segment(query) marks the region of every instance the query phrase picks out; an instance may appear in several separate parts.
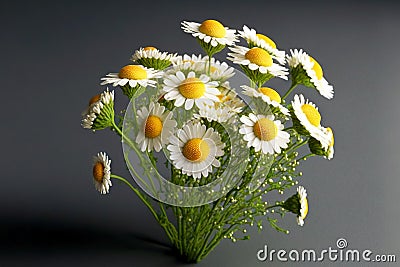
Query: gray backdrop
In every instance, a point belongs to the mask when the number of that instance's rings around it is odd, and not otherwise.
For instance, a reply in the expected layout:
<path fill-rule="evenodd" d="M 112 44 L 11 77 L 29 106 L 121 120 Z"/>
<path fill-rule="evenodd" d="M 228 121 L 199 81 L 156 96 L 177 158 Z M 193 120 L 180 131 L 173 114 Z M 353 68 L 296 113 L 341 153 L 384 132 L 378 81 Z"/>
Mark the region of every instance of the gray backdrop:
<path fill-rule="evenodd" d="M 304 163 L 302 183 L 309 191 L 310 212 L 302 229 L 296 225 L 294 216 L 288 215 L 281 225 L 291 230 L 289 235 L 278 233 L 268 227 L 261 234 L 250 228 L 252 239 L 234 244 L 225 240 L 199 266 L 281 266 L 276 262 L 257 262 L 256 252 L 266 244 L 272 249 L 322 249 L 335 246 L 336 239 L 346 238 L 351 248 L 370 249 L 376 253 L 396 254 L 399 258 L 400 234 L 397 227 L 400 216 L 399 200 L 400 172 L 399 113 L 400 26 L 399 3 L 384 1 L 309 2 L 297 1 L 195 1 L 154 1 L 141 1 L 80 3 L 76 1 L 27 3 L 16 1 L 2 1 L 0 10 L 1 40 L 0 44 L 1 106 L 1 129 L 0 266 L 183 266 L 163 244 L 167 243 L 166 237 L 144 206 L 125 186 L 115 183 L 109 195 L 102 196 L 94 190 L 91 177 L 91 157 L 99 151 L 107 151 L 112 159 L 113 172 L 126 175 L 119 139 L 109 130 L 93 134 L 80 128 L 80 113 L 87 104 L 89 98 L 100 91 L 99 80 L 101 76 L 126 64 L 134 50 L 142 46 L 154 45 L 162 50 L 191 53 L 201 52 L 195 40 L 179 29 L 181 20 L 198 21 L 214 18 L 233 28 L 241 28 L 243 24 L 251 26 L 273 38 L 281 49 L 304 48 L 322 63 L 327 79 L 335 86 L 335 99 L 327 101 L 309 89 L 301 88 L 307 96 L 319 105 L 324 123 L 333 126 L 336 138 L 335 157 L 332 161 L 314 158 Z M 118 91 L 117 107 L 128 104 Z M 341 266 L 345 264 L 326 261 L 326 265 Z M 287 265 L 310 266 L 311 262 Z"/>

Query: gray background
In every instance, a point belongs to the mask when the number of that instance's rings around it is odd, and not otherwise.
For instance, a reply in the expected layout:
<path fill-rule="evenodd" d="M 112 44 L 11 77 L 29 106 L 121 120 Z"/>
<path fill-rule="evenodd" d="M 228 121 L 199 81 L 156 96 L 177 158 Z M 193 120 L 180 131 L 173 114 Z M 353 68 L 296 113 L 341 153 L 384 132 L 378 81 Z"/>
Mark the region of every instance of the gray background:
<path fill-rule="evenodd" d="M 307 2 L 237 1 L 222 2 L 212 1 L 151 1 L 147 4 L 143 1 L 78 3 L 73 1 L 58 3 L 45 2 L 27 3 L 16 1 L 2 1 L 0 11 L 1 40 L 0 44 L 1 106 L 1 123 L 0 266 L 183 266 L 163 244 L 167 243 L 164 234 L 144 206 L 125 186 L 115 183 L 109 195 L 102 196 L 94 190 L 91 177 L 91 157 L 99 151 L 107 151 L 113 160 L 112 171 L 126 176 L 119 139 L 109 130 L 93 134 L 80 128 L 80 113 L 87 104 L 89 98 L 100 91 L 99 80 L 101 76 L 126 64 L 134 50 L 142 46 L 152 45 L 167 51 L 193 53 L 200 52 L 195 40 L 179 29 L 181 20 L 198 21 L 214 17 L 233 29 L 245 24 L 267 34 L 283 49 L 304 48 L 321 62 L 328 80 L 335 85 L 335 98 L 329 102 L 307 88 L 299 89 L 320 106 L 324 124 L 334 127 L 336 141 L 334 160 L 312 159 L 302 166 L 304 174 L 302 182 L 309 192 L 310 212 L 303 229 L 296 225 L 294 216 L 289 215 L 281 224 L 292 232 L 288 235 L 278 233 L 268 227 L 261 234 L 250 228 L 252 240 L 234 244 L 225 240 L 199 266 L 275 266 L 281 264 L 256 261 L 256 252 L 266 244 L 272 249 L 323 249 L 334 245 L 338 237 L 346 238 L 351 248 L 370 249 L 376 253 L 396 254 L 399 259 L 400 233 L 397 226 L 400 216 L 399 201 L 400 145 L 398 141 L 400 122 L 399 90 L 400 4 L 386 1 Z M 118 91 L 117 105 L 122 108 L 127 103 Z M 341 266 L 345 264 L 325 261 L 326 265 Z M 287 264 L 310 267 L 311 263 Z"/>

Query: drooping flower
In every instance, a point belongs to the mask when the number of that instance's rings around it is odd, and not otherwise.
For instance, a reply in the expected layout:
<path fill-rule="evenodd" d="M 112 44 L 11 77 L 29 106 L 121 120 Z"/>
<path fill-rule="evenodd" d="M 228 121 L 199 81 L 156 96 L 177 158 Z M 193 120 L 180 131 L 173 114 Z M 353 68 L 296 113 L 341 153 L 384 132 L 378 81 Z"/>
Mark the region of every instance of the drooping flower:
<path fill-rule="evenodd" d="M 107 88 L 104 92 L 91 98 L 88 108 L 82 113 L 82 120 L 81 124 L 84 129 L 100 130 L 112 126 L 114 121 L 114 91 L 109 92 Z"/>
<path fill-rule="evenodd" d="M 334 154 L 334 137 L 332 129 L 330 127 L 324 128 L 323 126 L 322 130 L 325 135 L 325 139 L 330 141 L 322 145 L 321 142 L 316 139 L 312 137 L 310 139 L 308 143 L 310 150 L 313 154 L 319 155 L 329 160 L 333 158 Z"/>
<path fill-rule="evenodd" d="M 297 221 L 298 225 L 303 226 L 304 224 L 304 220 L 306 217 L 308 213 L 308 205 L 307 194 L 306 190 L 303 186 L 299 186 L 297 189 L 297 193 L 292 196 L 285 201 L 282 206 L 282 207 L 291 212 L 297 215 Z"/>
<path fill-rule="evenodd" d="M 313 137 L 321 143 L 321 146 L 325 148 L 328 147 L 330 141 L 330 137 L 325 133 L 324 129 L 321 125 L 321 116 L 316 105 L 309 101 L 305 99 L 303 95 L 295 95 L 292 104 L 293 113 L 292 116 L 293 126 L 300 134 Z"/>
<path fill-rule="evenodd" d="M 112 185 L 110 176 L 111 174 L 111 161 L 108 157 L 108 155 L 104 152 L 100 152 L 95 156 L 93 158 L 93 180 L 96 190 L 103 194 L 109 193 L 109 189 Z"/>
<path fill-rule="evenodd" d="M 323 96 L 328 99 L 333 98 L 334 91 L 333 86 L 328 83 L 324 76 L 322 68 L 318 62 L 301 49 L 299 50 L 295 49 L 290 51 L 291 55 L 287 55 L 287 61 L 290 68 L 290 74 L 292 77 L 292 82 L 298 84 L 302 84 L 308 87 L 314 88 Z"/>

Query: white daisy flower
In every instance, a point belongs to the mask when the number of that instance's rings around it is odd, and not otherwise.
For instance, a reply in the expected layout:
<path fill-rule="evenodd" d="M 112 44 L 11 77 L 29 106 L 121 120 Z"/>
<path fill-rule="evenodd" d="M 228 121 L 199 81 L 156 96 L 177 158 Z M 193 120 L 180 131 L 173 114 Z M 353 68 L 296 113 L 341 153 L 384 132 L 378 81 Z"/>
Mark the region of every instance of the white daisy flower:
<path fill-rule="evenodd" d="M 226 81 L 217 88 L 220 90 L 220 95 L 219 93 L 218 97 L 220 101 L 215 103 L 215 106 L 218 107 L 220 106 L 229 107 L 233 113 L 240 113 L 243 109 L 245 105 L 245 104 L 237 94 L 234 89 L 230 88 L 229 82 L 227 81 Z"/>
<path fill-rule="evenodd" d="M 321 127 L 322 134 L 324 134 L 323 139 L 328 141 L 322 145 L 321 141 L 320 141 L 315 138 L 310 138 L 308 142 L 308 146 L 309 146 L 311 152 L 316 155 L 322 156 L 327 159 L 329 160 L 333 158 L 334 154 L 334 137 L 332 129 L 329 127 L 325 128 Z"/>
<path fill-rule="evenodd" d="M 290 51 L 291 55 L 287 55 L 287 61 L 290 68 L 290 72 L 292 76 L 294 81 L 309 87 L 315 88 L 323 96 L 328 99 L 334 98 L 333 97 L 334 92 L 332 84 L 331 86 L 324 77 L 322 68 L 318 62 L 301 49 L 299 50 L 295 49 Z"/>
<path fill-rule="evenodd" d="M 171 54 L 167 52 L 160 52 L 157 48 L 149 46 L 147 47 L 141 48 L 135 52 L 131 59 L 133 61 L 139 64 L 149 68 L 153 68 L 155 69 L 162 70 L 166 68 L 171 65 L 172 62 L 176 60 L 177 54 Z"/>
<path fill-rule="evenodd" d="M 149 152 L 154 149 L 157 153 L 162 149 L 163 145 L 167 144 L 169 139 L 172 134 L 174 129 L 177 125 L 176 121 L 172 119 L 173 113 L 169 111 L 165 111 L 165 107 L 160 105 L 159 103 L 155 103 L 151 102 L 148 109 L 146 107 L 142 107 L 137 113 L 137 122 L 139 126 L 139 130 L 138 134 L 136 138 L 136 143 L 140 146 L 140 150 L 143 152 L 147 150 Z"/>
<path fill-rule="evenodd" d="M 81 113 L 82 117 L 83 117 L 89 114 L 90 111 L 93 106 L 99 102 L 101 98 L 101 94 L 96 94 L 98 95 L 93 96 L 89 101 L 87 108 Z"/>
<path fill-rule="evenodd" d="M 114 102 L 114 91 L 109 92 L 107 87 L 107 89 L 99 95 L 94 96 L 89 102 L 89 106 L 82 114 L 82 122 L 81 124 L 83 128 L 88 129 L 99 130 L 111 126 L 114 119 L 114 108 L 113 110 Z"/>
<path fill-rule="evenodd" d="M 201 23 L 182 21 L 182 28 L 184 32 L 188 33 L 202 41 L 211 44 L 212 47 L 216 47 L 219 45 L 232 45 L 238 41 L 235 34 L 236 30 L 230 29 L 228 27 L 224 27 L 221 23 L 215 20 L 206 20 L 200 24 Z"/>
<path fill-rule="evenodd" d="M 304 220 L 306 217 L 308 213 L 308 205 L 307 194 L 306 190 L 303 186 L 299 186 L 297 189 L 297 192 L 300 205 L 300 210 L 297 218 L 297 222 L 299 226 L 303 226 L 304 224 Z"/>
<path fill-rule="evenodd" d="M 96 190 L 103 194 L 109 193 L 109 189 L 112 185 L 110 176 L 111 174 L 111 160 L 110 160 L 105 152 L 101 152 L 94 156 L 93 159 L 93 180 Z"/>
<path fill-rule="evenodd" d="M 128 85 L 133 88 L 137 87 L 138 85 L 144 87 L 150 86 L 154 88 L 157 82 L 154 79 L 162 77 L 162 72 L 155 70 L 152 68 L 147 68 L 143 66 L 139 65 L 127 65 L 120 69 L 119 73 L 110 73 L 106 75 L 106 77 L 101 78 L 102 82 L 101 85 L 110 84 L 115 87 L 118 86 L 123 86 Z"/>
<path fill-rule="evenodd" d="M 281 102 L 281 98 L 278 92 L 271 88 L 265 87 L 261 87 L 257 89 L 244 85 L 240 87 L 243 89 L 243 94 L 251 97 L 260 98 L 269 105 L 276 107 L 280 110 L 281 113 L 288 116 L 290 114 L 289 110 L 280 104 Z"/>
<path fill-rule="evenodd" d="M 276 44 L 268 37 L 262 34 L 257 33 L 255 29 L 251 29 L 244 25 L 243 27 L 243 31 L 238 31 L 240 36 L 244 39 L 246 40 L 250 47 L 259 47 L 265 50 L 269 53 L 271 54 L 272 58 L 276 60 L 281 64 L 284 65 L 286 60 L 285 55 L 285 51 L 281 51 L 276 48 Z"/>
<path fill-rule="evenodd" d="M 198 72 L 198 71 L 203 72 L 205 72 L 206 61 L 207 63 L 209 58 L 208 56 L 204 56 L 200 54 L 198 56 L 194 54 L 190 55 L 184 54 L 186 55 L 181 56 L 177 56 L 173 61 L 173 69 L 172 69 L 166 73 L 167 75 L 177 71 L 180 70 L 192 70 Z"/>
<path fill-rule="evenodd" d="M 286 68 L 278 64 L 274 63 L 271 56 L 267 51 L 263 49 L 258 47 L 248 48 L 241 46 L 228 47 L 233 53 L 228 53 L 229 57 L 227 59 L 231 60 L 233 63 L 241 65 L 246 74 L 252 80 L 258 85 L 263 84 L 268 80 L 273 77 L 278 77 L 287 80 L 288 73 Z M 260 73 L 266 76 L 260 78 Z"/>
<path fill-rule="evenodd" d="M 231 107 L 226 106 L 218 105 L 220 106 L 212 105 L 204 105 L 200 108 L 199 109 L 198 114 L 194 114 L 195 119 L 196 118 L 205 118 L 209 121 L 216 121 L 220 123 L 228 123 L 229 121 L 236 113 L 232 111 Z"/>
<path fill-rule="evenodd" d="M 305 100 L 304 96 L 301 94 L 294 96 L 294 100 L 292 102 L 292 106 L 294 114 L 300 125 L 294 125 L 298 122 L 295 120 L 293 120 L 294 126 L 298 132 L 304 135 L 309 135 L 319 141 L 325 150 L 329 145 L 330 140 L 324 130 L 320 123 L 321 121 L 321 116 L 316 105 L 309 101 L 310 100 Z M 302 130 L 305 129 L 306 131 Z"/>
<path fill-rule="evenodd" d="M 166 100 L 175 100 L 175 106 L 179 107 L 185 104 L 185 109 L 188 110 L 192 109 L 194 104 L 199 108 L 205 104 L 212 105 L 219 100 L 217 96 L 221 92 L 215 87 L 218 86 L 218 82 L 213 81 L 211 82 L 209 77 L 203 74 L 196 78 L 195 72 L 191 71 L 186 77 L 183 72 L 179 71 L 175 74 L 172 74 L 164 78 L 164 84 L 163 91 L 167 94 L 163 95 Z"/>
<path fill-rule="evenodd" d="M 223 82 L 234 76 L 235 72 L 234 68 L 229 66 L 227 63 L 223 62 L 222 63 L 214 58 L 212 58 L 211 61 L 211 65 L 209 74 L 211 79 L 214 80 Z"/>
<path fill-rule="evenodd" d="M 174 166 L 182 171 L 182 173 L 191 176 L 195 179 L 200 179 L 202 176 L 207 177 L 209 173 L 211 173 L 213 167 L 220 167 L 220 163 L 217 158 L 224 155 L 223 149 L 225 145 L 222 143 L 220 135 L 212 128 L 207 128 L 199 123 L 190 122 L 177 131 L 176 135 L 171 136 L 170 143 L 167 148 L 170 152 L 170 158 Z"/>
<path fill-rule="evenodd" d="M 278 120 L 274 120 L 274 115 L 256 115 L 250 112 L 249 116 L 243 115 L 240 120 L 243 123 L 240 128 L 239 133 L 244 134 L 244 140 L 248 142 L 247 147 L 254 147 L 256 152 L 261 150 L 263 154 L 268 154 L 281 153 L 281 148 L 286 149 L 290 140 L 290 136 L 288 132 L 283 131 L 284 125 Z"/>

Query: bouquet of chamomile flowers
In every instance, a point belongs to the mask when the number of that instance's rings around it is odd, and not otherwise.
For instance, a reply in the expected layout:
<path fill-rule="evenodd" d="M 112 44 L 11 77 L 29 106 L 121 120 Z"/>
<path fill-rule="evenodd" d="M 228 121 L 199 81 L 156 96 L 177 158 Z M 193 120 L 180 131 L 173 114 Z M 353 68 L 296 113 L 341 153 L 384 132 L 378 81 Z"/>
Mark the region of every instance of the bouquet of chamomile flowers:
<path fill-rule="evenodd" d="M 104 152 L 98 153 L 93 160 L 93 181 L 96 189 L 102 194 L 109 193 L 112 183 L 117 180 L 129 186 L 146 206 L 163 229 L 178 254 L 189 262 L 197 262 L 205 257 L 224 239 L 235 241 L 249 239 L 245 229 L 254 225 L 261 230 L 266 222 L 278 231 L 289 232 L 279 226 L 278 220 L 288 212 L 294 213 L 299 225 L 303 225 L 308 212 L 308 202 L 305 187 L 298 185 L 301 174 L 297 169 L 301 162 L 312 156 L 321 156 L 330 160 L 334 154 L 334 138 L 332 129 L 321 124 L 321 116 L 317 106 L 303 95 L 314 88 L 322 96 L 328 99 L 333 98 L 333 88 L 325 78 L 320 64 L 302 49 L 294 49 L 288 54 L 278 48 L 270 38 L 246 26 L 237 31 L 224 26 L 216 20 L 206 20 L 201 23 L 183 21 L 181 26 L 184 32 L 193 36 L 204 50 L 204 55 L 182 55 L 161 51 L 154 47 L 144 47 L 134 52 L 129 65 L 124 66 L 116 73 L 110 73 L 101 78 L 101 84 L 118 88 L 116 92 L 107 89 L 92 98 L 82 116 L 82 127 L 94 131 L 110 128 L 121 138 L 125 162 L 131 178 L 125 178 L 112 172 L 110 157 Z M 117 113 L 114 109 L 115 93 L 125 95 L 130 101 L 127 108 Z M 291 80 L 286 89 L 269 88 L 268 83 L 272 79 Z M 228 48 L 227 60 L 240 67 L 241 72 L 213 56 Z M 288 192 L 289 196 L 271 200 L 271 196 L 279 196 Z M 300 92 L 293 92 L 298 85 L 302 85 Z M 246 46 L 238 45 L 241 38 Z M 280 194 L 268 194 L 275 191 Z"/>

